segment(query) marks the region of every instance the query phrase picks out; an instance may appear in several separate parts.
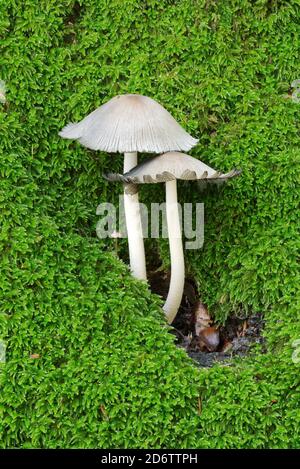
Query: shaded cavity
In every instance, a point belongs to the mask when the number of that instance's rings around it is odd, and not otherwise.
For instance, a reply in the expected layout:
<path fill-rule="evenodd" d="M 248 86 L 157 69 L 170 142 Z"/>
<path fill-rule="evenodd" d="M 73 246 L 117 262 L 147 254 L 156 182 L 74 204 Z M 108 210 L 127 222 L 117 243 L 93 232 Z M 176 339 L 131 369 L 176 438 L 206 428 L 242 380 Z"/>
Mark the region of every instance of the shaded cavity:
<path fill-rule="evenodd" d="M 233 315 L 226 320 L 225 324 L 220 326 L 214 323 L 213 314 L 201 301 L 198 294 L 196 284 L 191 278 L 186 278 L 185 283 L 182 301 L 177 315 L 172 325 L 173 328 L 171 332 L 176 338 L 176 344 L 180 347 L 184 348 L 188 354 L 196 363 L 199 367 L 210 367 L 216 362 L 223 362 L 224 365 L 230 365 L 232 359 L 236 356 L 244 357 L 250 354 L 250 351 L 255 344 L 260 345 L 263 352 L 265 347 L 264 340 L 261 334 L 264 326 L 264 321 L 261 314 L 252 315 L 246 318 L 240 318 Z M 157 294 L 166 299 L 169 287 L 170 274 L 162 271 L 149 272 L 149 281 L 152 292 Z"/>

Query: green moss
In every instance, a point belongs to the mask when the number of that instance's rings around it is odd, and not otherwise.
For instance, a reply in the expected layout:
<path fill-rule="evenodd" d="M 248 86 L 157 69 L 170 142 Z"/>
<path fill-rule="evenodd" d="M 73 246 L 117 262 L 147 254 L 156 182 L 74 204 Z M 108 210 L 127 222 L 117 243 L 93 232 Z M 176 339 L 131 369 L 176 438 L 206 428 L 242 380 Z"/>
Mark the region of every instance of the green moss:
<path fill-rule="evenodd" d="M 4 1 L 0 7 L 0 79 L 6 80 L 7 102 L 0 105 L 1 231 L 0 332 L 7 345 L 7 362 L 1 365 L 0 422 L 1 447 L 127 447 L 300 448 L 299 363 L 292 362 L 293 340 L 300 338 L 299 303 L 299 147 L 299 105 L 287 95 L 292 81 L 299 78 L 299 2 L 230 0 L 224 1 L 113 0 L 61 1 Z M 111 243 L 95 238 L 96 208 L 100 201 L 116 202 L 121 187 L 108 185 L 100 176 L 107 170 L 121 171 L 122 157 L 93 152 L 59 138 L 57 132 L 69 121 L 77 121 L 113 95 L 131 92 L 146 94 L 160 101 L 189 132 L 201 139 L 192 154 L 223 171 L 240 166 L 244 174 L 220 191 L 199 192 L 197 184 L 179 184 L 180 201 L 205 203 L 205 244 L 202 250 L 187 252 L 187 267 L 197 281 L 202 298 L 220 322 L 232 313 L 264 312 L 268 353 L 258 353 L 229 367 L 217 366 L 209 370 L 197 370 L 183 351 L 176 348 L 165 324 L 158 299 L 143 285 L 131 278 L 125 265 L 113 255 Z M 141 189 L 142 200 L 163 201 L 163 189 L 149 186 Z M 168 243 L 158 242 L 162 258 L 168 266 Z M 121 255 L 126 258 L 126 242 L 121 242 Z"/>

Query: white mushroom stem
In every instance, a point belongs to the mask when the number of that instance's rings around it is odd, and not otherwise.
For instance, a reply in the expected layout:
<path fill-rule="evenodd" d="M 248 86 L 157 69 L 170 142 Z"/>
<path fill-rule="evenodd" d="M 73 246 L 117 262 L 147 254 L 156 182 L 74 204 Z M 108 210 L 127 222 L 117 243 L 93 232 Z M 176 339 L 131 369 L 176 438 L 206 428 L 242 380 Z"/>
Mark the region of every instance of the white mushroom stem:
<path fill-rule="evenodd" d="M 146 274 L 146 270 L 145 255 L 143 235 L 141 218 L 139 204 L 138 192 L 132 195 L 126 194 L 124 189 L 124 208 L 126 221 L 128 241 L 130 265 L 131 271 L 133 276 L 138 279 L 145 280 L 147 279 Z M 124 174 L 137 165 L 137 152 L 133 152 L 129 153 L 124 153 Z"/>
<path fill-rule="evenodd" d="M 168 230 L 169 244 L 171 263 L 171 274 L 169 290 L 167 298 L 163 308 L 167 319 L 170 325 L 172 323 L 176 315 L 182 299 L 184 287 L 185 273 L 183 248 L 180 222 L 177 199 L 177 181 L 175 179 L 170 181 L 166 182 L 166 210 Z"/>

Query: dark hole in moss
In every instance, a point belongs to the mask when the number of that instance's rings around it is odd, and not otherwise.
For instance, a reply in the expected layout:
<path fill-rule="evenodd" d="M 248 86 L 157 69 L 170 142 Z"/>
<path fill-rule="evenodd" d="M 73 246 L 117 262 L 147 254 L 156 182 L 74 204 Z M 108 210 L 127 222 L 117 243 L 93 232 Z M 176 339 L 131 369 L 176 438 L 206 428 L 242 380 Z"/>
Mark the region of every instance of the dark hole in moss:
<path fill-rule="evenodd" d="M 244 357 L 248 355 L 255 344 L 260 345 L 263 352 L 265 351 L 264 339 L 261 334 L 264 326 L 264 321 L 261 314 L 257 314 L 244 318 L 240 318 L 235 315 L 229 317 L 224 325 L 219 326 L 213 322 L 213 314 L 202 304 L 197 291 L 196 283 L 190 278 L 186 278 L 183 297 L 178 313 L 172 325 L 173 329 L 171 333 L 176 336 L 177 345 L 184 348 L 190 357 L 194 359 L 197 364 L 202 367 L 208 367 L 213 365 L 217 361 L 230 364 L 230 359 L 236 356 Z M 167 295 L 169 286 L 170 274 L 159 270 L 149 273 L 149 281 L 152 292 L 156 293 L 165 299 Z M 199 308 L 203 309 L 211 319 L 210 323 L 199 332 L 199 326 L 196 321 Z M 205 337 L 204 332 L 209 332 L 213 337 L 216 333 L 219 342 L 217 346 L 211 347 L 203 340 Z"/>
<path fill-rule="evenodd" d="M 65 33 L 63 37 L 63 40 L 64 44 L 71 44 L 76 42 L 76 35 L 75 26 L 82 13 L 82 7 L 79 2 L 76 1 L 68 15 L 64 18 Z"/>
<path fill-rule="evenodd" d="M 68 26 L 75 24 L 78 19 L 80 16 L 82 11 L 82 7 L 79 2 L 75 1 L 71 10 L 67 16 L 65 17 L 64 22 L 65 25 Z"/>

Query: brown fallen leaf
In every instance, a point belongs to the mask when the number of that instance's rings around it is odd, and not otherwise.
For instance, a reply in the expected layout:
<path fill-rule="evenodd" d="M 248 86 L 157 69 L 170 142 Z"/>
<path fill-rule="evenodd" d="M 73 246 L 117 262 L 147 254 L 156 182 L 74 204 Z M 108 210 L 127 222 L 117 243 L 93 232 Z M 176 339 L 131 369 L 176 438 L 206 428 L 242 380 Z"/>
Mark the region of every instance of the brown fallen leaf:
<path fill-rule="evenodd" d="M 197 301 L 193 308 L 193 312 L 195 323 L 195 333 L 198 337 L 201 331 L 206 328 L 211 326 L 212 321 L 207 308 L 204 304 L 199 301 Z"/>
<path fill-rule="evenodd" d="M 194 305 L 193 312 L 195 323 L 195 333 L 197 337 L 197 341 L 201 351 L 206 350 L 210 351 L 214 351 L 218 348 L 220 341 L 219 332 L 217 328 L 212 325 L 212 320 L 208 311 L 207 307 L 199 301 Z"/>
<path fill-rule="evenodd" d="M 243 323 L 242 330 L 242 336 L 245 336 L 248 326 L 248 323 L 246 319 Z"/>
<path fill-rule="evenodd" d="M 40 358 L 40 355 L 36 353 L 37 354 L 31 354 L 30 357 L 32 359 L 36 359 Z"/>
<path fill-rule="evenodd" d="M 248 326 L 248 324 L 247 320 L 244 320 L 237 333 L 237 337 L 244 337 L 246 334 Z"/>
<path fill-rule="evenodd" d="M 221 351 L 223 352 L 221 353 L 225 353 L 231 350 L 233 346 L 232 343 L 232 342 L 227 340 L 227 341 L 224 342 L 223 346 Z"/>

